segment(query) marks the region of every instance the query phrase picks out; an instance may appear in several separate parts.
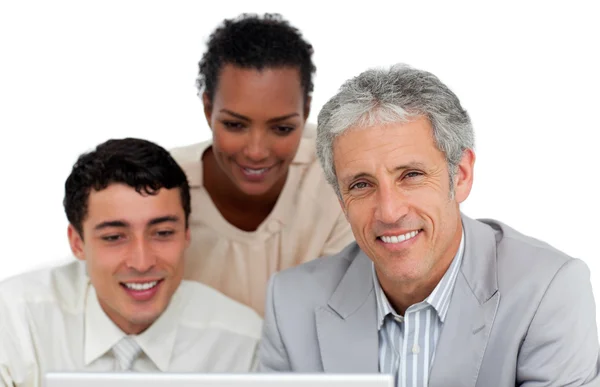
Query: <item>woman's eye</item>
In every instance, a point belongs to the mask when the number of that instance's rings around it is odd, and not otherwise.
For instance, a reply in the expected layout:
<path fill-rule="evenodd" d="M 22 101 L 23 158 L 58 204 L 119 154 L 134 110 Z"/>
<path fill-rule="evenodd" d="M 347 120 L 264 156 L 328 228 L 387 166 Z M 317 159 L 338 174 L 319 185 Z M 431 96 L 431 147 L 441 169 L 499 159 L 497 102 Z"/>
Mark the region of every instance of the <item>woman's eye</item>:
<path fill-rule="evenodd" d="M 232 130 L 239 130 L 244 128 L 243 124 L 239 122 L 229 121 L 223 121 L 222 123 L 227 129 Z"/>
<path fill-rule="evenodd" d="M 282 135 L 286 135 L 294 131 L 295 129 L 295 127 L 289 126 L 276 126 L 275 129 L 276 133 Z"/>

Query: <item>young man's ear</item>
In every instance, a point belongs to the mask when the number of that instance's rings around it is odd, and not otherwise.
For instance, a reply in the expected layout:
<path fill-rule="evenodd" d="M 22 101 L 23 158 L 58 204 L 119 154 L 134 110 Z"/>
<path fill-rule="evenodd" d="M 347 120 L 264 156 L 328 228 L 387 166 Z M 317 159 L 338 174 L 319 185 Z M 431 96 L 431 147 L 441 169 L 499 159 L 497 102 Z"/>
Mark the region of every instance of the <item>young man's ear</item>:
<path fill-rule="evenodd" d="M 77 230 L 72 226 L 74 225 L 69 224 L 68 229 L 68 237 L 71 250 L 73 254 L 77 259 L 81 260 L 85 260 L 85 256 L 83 250 L 83 238 Z"/>
<path fill-rule="evenodd" d="M 191 242 L 191 229 L 188 227 L 187 227 L 185 232 L 186 248 L 186 250 L 189 246 Z"/>

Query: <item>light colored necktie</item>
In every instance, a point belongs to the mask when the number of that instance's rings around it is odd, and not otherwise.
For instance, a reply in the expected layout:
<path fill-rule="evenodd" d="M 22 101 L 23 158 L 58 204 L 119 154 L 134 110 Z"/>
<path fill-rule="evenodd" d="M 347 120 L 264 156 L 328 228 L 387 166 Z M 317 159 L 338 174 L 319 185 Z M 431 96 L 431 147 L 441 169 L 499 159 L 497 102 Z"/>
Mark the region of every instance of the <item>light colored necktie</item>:
<path fill-rule="evenodd" d="M 119 367 L 119 371 L 130 371 L 135 360 L 139 356 L 141 349 L 133 337 L 129 336 L 124 336 L 113 348 L 113 352 L 117 360 Z"/>

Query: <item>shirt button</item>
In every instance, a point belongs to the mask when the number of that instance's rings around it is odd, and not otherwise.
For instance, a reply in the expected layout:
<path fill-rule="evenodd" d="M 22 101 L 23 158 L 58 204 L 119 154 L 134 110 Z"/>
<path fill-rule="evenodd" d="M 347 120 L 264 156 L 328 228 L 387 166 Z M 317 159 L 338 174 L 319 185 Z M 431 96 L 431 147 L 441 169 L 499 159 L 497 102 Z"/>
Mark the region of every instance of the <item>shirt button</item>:
<path fill-rule="evenodd" d="M 403 318 L 400 316 L 395 316 L 394 319 L 396 322 L 401 323 L 403 322 Z"/>
<path fill-rule="evenodd" d="M 412 353 L 414 354 L 418 354 L 420 352 L 420 348 L 419 345 L 414 345 L 412 348 Z"/>

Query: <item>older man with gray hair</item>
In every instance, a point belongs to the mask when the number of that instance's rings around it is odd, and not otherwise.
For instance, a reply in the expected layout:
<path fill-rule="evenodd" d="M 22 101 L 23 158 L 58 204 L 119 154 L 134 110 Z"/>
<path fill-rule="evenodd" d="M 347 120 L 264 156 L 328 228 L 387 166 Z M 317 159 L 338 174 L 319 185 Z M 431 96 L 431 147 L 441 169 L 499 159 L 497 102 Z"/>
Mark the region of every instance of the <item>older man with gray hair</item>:
<path fill-rule="evenodd" d="M 529 237 L 496 220 L 473 220 L 461 213 L 459 206 L 469 195 L 473 182 L 474 136 L 470 120 L 455 94 L 432 74 L 401 64 L 387 69 L 369 70 L 346 82 L 319 114 L 317 153 L 330 184 L 335 188 L 341 205 L 352 228 L 356 240 L 335 256 L 320 259 L 276 274 L 269 283 L 263 336 L 259 353 L 261 371 L 351 373 L 393 373 L 397 386 L 600 386 L 600 354 L 589 268 L 580 259 L 572 258 L 541 241 Z"/>

